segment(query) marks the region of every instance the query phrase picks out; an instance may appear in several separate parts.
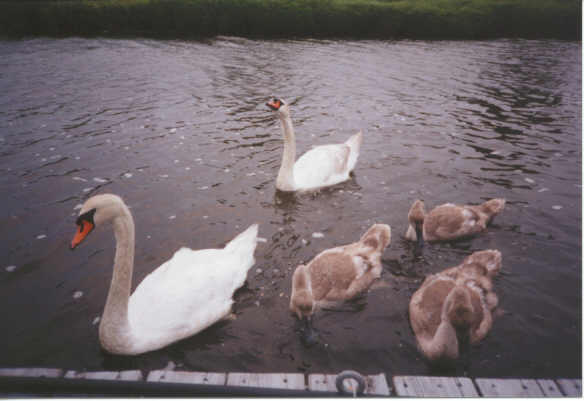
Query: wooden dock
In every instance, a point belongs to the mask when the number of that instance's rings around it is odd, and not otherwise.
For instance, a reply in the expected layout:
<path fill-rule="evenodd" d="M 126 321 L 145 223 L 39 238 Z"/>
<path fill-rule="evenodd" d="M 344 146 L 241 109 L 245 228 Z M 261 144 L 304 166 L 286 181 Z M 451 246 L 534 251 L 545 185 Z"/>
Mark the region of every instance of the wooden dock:
<path fill-rule="evenodd" d="M 195 388 L 198 384 L 206 389 L 221 388 L 224 393 L 230 388 L 239 389 L 246 387 L 286 391 L 289 397 L 290 391 L 307 392 L 321 392 L 336 393 L 336 374 L 269 373 L 265 374 L 247 373 L 219 373 L 160 370 L 150 371 L 145 378 L 140 370 L 113 372 L 104 371 L 94 372 L 67 371 L 60 369 L 38 368 L 0 368 L 0 396 L 5 395 L 2 385 L 18 379 L 22 380 L 31 379 L 43 380 L 45 385 L 53 380 L 68 383 L 94 381 L 129 383 L 137 386 L 152 387 L 157 383 L 181 385 L 183 390 L 191 385 Z M 363 377 L 365 384 L 364 396 L 439 397 L 582 397 L 581 379 L 505 379 L 421 376 L 394 376 L 391 382 L 388 382 L 384 373 Z"/>
<path fill-rule="evenodd" d="M 581 385 L 581 379 L 561 379 L 557 380 L 545 379 L 502 379 L 480 378 L 472 379 L 468 378 L 446 377 L 400 376 L 395 376 L 393 379 L 395 394 L 399 396 L 420 397 L 486 397 L 490 398 L 499 397 L 577 397 L 581 398 L 582 394 Z"/>

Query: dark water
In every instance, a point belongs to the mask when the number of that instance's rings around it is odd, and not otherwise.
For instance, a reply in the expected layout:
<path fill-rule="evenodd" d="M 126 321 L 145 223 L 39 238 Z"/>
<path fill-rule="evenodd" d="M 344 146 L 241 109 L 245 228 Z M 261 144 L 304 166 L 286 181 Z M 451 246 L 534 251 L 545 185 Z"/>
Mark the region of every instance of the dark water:
<path fill-rule="evenodd" d="M 172 361 L 180 370 L 271 372 L 336 372 L 349 368 L 365 373 L 408 374 L 451 374 L 487 377 L 581 377 L 581 183 L 581 49 L 577 42 L 506 40 L 478 42 L 369 41 L 251 41 L 234 38 L 221 38 L 207 42 L 83 39 L 0 41 L 0 184 L 2 189 L 0 222 L 1 366 L 43 366 L 85 370 L 160 369 Z M 67 248 L 75 229 L 76 207 L 92 194 L 109 192 L 121 195 L 132 208 L 137 230 L 135 284 L 184 245 L 197 249 L 221 246 L 254 221 L 260 223 L 261 241 L 245 287 L 237 293 L 236 320 L 218 324 L 200 334 L 159 351 L 136 357 L 112 357 L 99 349 L 95 319 L 101 314 L 110 280 L 114 246 L 111 229 L 98 230 L 74 253 Z M 491 248 L 503 252 L 503 270 L 494 283 L 502 308 L 488 337 L 449 370 L 429 368 L 419 354 L 408 321 L 407 304 L 425 275 L 457 264 L 470 252 Z M 292 269 L 324 249 L 354 241 L 375 221 L 392 225 L 392 245 L 385 251 L 382 285 L 338 311 L 320 312 L 315 321 L 324 343 L 308 349 L 301 345 L 288 307 Z M 290 197 L 277 196 L 274 185 L 283 149 L 279 125 L 264 103 L 275 94 L 291 103 L 300 154 L 314 145 L 341 141 L 363 128 L 364 142 L 353 180 L 315 194 Z M 424 198 L 428 208 L 445 202 L 478 203 L 494 196 L 507 198 L 507 207 L 485 234 L 468 241 L 427 246 L 420 256 L 402 239 L 407 227 L 407 212 L 415 198 Z"/>

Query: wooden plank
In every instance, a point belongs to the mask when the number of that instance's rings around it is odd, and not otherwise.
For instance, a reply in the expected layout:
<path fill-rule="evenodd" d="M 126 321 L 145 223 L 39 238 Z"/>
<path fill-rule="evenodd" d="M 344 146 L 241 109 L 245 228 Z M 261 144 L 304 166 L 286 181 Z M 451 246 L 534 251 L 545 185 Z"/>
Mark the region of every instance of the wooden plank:
<path fill-rule="evenodd" d="M 416 396 L 416 389 L 409 384 L 408 376 L 393 376 L 393 386 L 397 395 L 404 397 L 412 397 Z"/>
<path fill-rule="evenodd" d="M 475 379 L 475 383 L 484 397 L 543 397 L 544 394 L 537 383 L 535 379 Z"/>
<path fill-rule="evenodd" d="M 563 395 L 560 390 L 559 388 L 553 380 L 542 379 L 538 379 L 536 380 L 545 397 L 562 397 Z"/>
<path fill-rule="evenodd" d="M 458 397 L 462 396 L 460 389 L 457 383 L 453 377 L 432 377 L 428 379 L 428 384 L 431 385 L 430 389 L 436 389 L 433 391 L 440 391 L 446 397 Z"/>
<path fill-rule="evenodd" d="M 387 396 L 391 395 L 390 394 L 390 390 L 384 373 L 381 373 L 377 375 L 370 375 L 366 377 L 367 386 L 364 394 Z"/>
<path fill-rule="evenodd" d="M 308 388 L 310 391 L 314 391 L 337 392 L 335 380 L 337 375 L 323 374 L 310 374 L 308 377 Z"/>
<path fill-rule="evenodd" d="M 582 397 L 582 383 L 581 379 L 559 379 L 555 381 L 559 386 L 561 391 L 565 396 L 572 397 Z"/>
<path fill-rule="evenodd" d="M 153 382 L 184 383 L 214 385 L 225 385 L 227 376 L 225 373 L 195 372 L 177 371 L 158 370 L 150 372 L 146 381 Z"/>
<path fill-rule="evenodd" d="M 0 371 L 0 376 L 28 377 L 34 377 L 57 378 L 63 375 L 63 369 L 43 368 L 2 368 Z"/>
<path fill-rule="evenodd" d="M 227 386 L 245 386 L 265 388 L 277 388 L 284 389 L 305 390 L 305 386 L 304 375 L 299 373 L 272 373 L 266 374 L 244 373 L 228 373 L 227 378 Z"/>
<path fill-rule="evenodd" d="M 449 392 L 449 389 L 442 385 L 436 378 L 430 377 L 425 377 L 421 376 L 419 377 L 411 377 L 407 379 L 407 383 L 410 387 L 414 388 L 417 396 L 428 397 L 447 397 L 450 395 L 454 395 Z"/>
<path fill-rule="evenodd" d="M 478 393 L 474 386 L 469 378 L 443 377 L 407 376 L 397 376 L 393 378 L 395 390 L 398 396 L 419 397 L 478 397 Z"/>
<path fill-rule="evenodd" d="M 455 381 L 457 385 L 458 386 L 462 397 L 479 397 L 479 394 L 475 386 L 470 378 L 467 378 L 463 377 L 461 378 L 454 378 Z"/>
<path fill-rule="evenodd" d="M 133 381 L 143 381 L 143 376 L 140 370 L 131 370 L 129 371 L 101 371 L 85 372 L 67 371 L 64 378 L 69 379 L 79 379 L 102 380 L 110 380 Z"/>

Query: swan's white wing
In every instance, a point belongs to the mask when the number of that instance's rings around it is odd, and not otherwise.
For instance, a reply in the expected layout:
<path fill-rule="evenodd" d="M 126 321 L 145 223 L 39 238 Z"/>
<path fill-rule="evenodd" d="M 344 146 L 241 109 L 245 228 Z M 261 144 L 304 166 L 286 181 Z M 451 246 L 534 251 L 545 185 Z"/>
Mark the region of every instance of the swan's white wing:
<path fill-rule="evenodd" d="M 349 145 L 344 144 L 334 144 L 330 145 L 324 145 L 315 147 L 304 154 L 297 160 L 294 166 L 294 178 L 296 185 L 299 189 L 308 189 L 331 185 L 348 179 L 348 162 L 350 151 Z"/>
<path fill-rule="evenodd" d="M 194 251 L 185 247 L 176 252 L 173 257 L 145 278 L 136 289 L 130 298 L 128 310 L 130 324 L 137 346 L 146 349 L 155 349 L 198 332 L 226 316 L 230 311 L 233 293 L 246 279 L 248 269 L 254 264 L 253 253 L 255 246 L 255 236 L 247 248 L 247 256 L 243 257 L 240 247 L 236 252 L 232 249 L 210 249 Z"/>

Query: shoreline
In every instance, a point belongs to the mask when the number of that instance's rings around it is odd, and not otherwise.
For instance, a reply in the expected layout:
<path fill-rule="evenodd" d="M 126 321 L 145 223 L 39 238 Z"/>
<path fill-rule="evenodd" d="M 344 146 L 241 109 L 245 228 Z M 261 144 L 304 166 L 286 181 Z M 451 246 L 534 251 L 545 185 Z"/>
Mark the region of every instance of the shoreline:
<path fill-rule="evenodd" d="M 61 37 L 79 36 L 84 37 L 131 37 L 188 39 L 221 36 L 235 36 L 266 39 L 277 38 L 416 39 L 485 39 L 508 38 L 581 40 L 581 9 L 578 0 L 343 0 L 2 0 L 0 4 L 0 38 L 15 38 L 38 36 Z"/>

